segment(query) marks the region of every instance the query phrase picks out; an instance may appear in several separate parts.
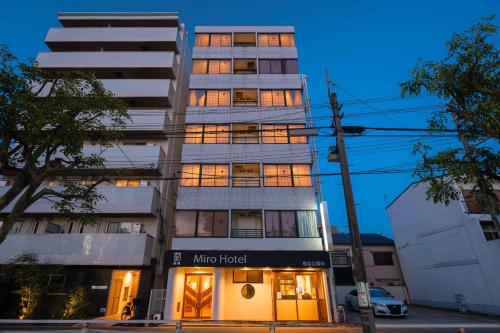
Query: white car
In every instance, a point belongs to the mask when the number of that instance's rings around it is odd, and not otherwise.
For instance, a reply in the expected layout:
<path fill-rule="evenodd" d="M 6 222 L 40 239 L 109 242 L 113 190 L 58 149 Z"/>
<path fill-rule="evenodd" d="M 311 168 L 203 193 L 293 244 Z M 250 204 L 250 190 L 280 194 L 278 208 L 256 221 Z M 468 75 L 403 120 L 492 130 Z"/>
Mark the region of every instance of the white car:
<path fill-rule="evenodd" d="M 394 299 L 392 295 L 383 288 L 370 288 L 370 295 L 374 316 L 383 316 L 408 317 L 408 309 L 406 305 L 400 300 Z M 357 295 L 357 291 L 358 290 L 354 289 L 345 296 L 345 304 L 350 311 L 356 310 L 359 311 L 359 304 Z"/>

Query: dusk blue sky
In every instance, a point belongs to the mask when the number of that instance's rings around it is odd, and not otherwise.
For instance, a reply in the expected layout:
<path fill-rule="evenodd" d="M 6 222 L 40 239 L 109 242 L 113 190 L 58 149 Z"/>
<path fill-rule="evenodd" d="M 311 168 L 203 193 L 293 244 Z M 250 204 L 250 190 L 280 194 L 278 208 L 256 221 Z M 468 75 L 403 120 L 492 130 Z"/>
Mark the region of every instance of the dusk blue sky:
<path fill-rule="evenodd" d="M 294 25 L 296 29 L 296 42 L 299 53 L 299 70 L 309 76 L 309 87 L 314 118 L 317 125 L 327 125 L 330 112 L 324 105 L 327 101 L 324 71 L 327 66 L 331 77 L 339 86 L 337 90 L 340 100 L 345 102 L 345 125 L 358 125 L 388 127 L 423 127 L 430 110 L 359 117 L 347 116 L 382 110 L 434 105 L 439 102 L 429 97 L 351 105 L 354 98 L 365 99 L 399 96 L 398 83 L 406 79 L 409 70 L 419 57 L 430 60 L 443 58 L 445 51 L 445 43 L 453 33 L 463 31 L 475 23 L 482 17 L 497 13 L 500 8 L 500 0 L 423 0 L 419 1 L 389 0 L 276 1 L 266 0 L 239 1 L 191 0 L 77 0 L 4 0 L 0 14 L 0 43 L 7 43 L 13 52 L 21 58 L 35 57 L 38 52 L 47 50 L 44 40 L 48 28 L 59 26 L 55 13 L 63 11 L 178 11 L 190 34 L 192 44 L 194 25 Z M 352 177 L 355 198 L 361 231 L 392 235 L 390 223 L 385 210 L 386 205 L 413 181 L 410 173 L 404 174 L 356 175 Z M 411 154 L 411 147 L 415 138 L 401 137 L 346 138 L 352 172 L 397 165 L 406 170 L 415 159 Z M 340 177 L 332 176 L 322 178 L 323 190 L 330 209 L 331 223 L 343 231 L 347 231 L 344 203 Z M 322 137 L 317 139 L 321 173 L 338 172 L 338 165 L 326 162 L 327 147 L 335 143 L 332 138 Z M 436 149 L 457 144 L 454 139 L 447 138 L 433 139 L 425 141 L 434 145 Z M 499 17 L 494 22 L 499 25 Z"/>

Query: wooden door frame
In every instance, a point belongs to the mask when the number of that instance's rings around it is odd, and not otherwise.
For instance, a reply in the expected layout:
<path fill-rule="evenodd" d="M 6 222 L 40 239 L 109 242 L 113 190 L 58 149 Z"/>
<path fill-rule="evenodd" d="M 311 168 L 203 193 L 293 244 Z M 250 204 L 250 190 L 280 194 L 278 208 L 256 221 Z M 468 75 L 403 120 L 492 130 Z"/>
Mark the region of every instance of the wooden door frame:
<path fill-rule="evenodd" d="M 185 273 L 184 276 L 184 284 L 182 302 L 182 319 L 211 319 L 212 313 L 212 309 L 209 317 L 202 317 L 202 316 L 190 318 L 185 318 L 184 311 L 184 300 L 186 291 L 187 277 L 191 275 L 196 276 L 197 276 L 197 285 L 198 283 L 197 290 L 197 296 L 201 294 L 201 290 L 200 290 L 202 283 L 202 276 L 211 276 L 212 278 L 212 305 L 213 303 L 213 286 L 214 282 L 213 279 L 213 273 Z M 201 311 L 200 309 L 200 313 L 201 315 Z"/>

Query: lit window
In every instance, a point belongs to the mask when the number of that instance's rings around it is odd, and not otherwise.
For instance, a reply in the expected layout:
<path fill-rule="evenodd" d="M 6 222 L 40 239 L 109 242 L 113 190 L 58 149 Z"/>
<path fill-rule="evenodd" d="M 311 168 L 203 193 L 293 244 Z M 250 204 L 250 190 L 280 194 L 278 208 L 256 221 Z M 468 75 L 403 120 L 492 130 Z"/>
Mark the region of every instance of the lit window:
<path fill-rule="evenodd" d="M 302 106 L 301 90 L 287 90 L 285 91 L 285 95 L 286 105 L 289 106 Z"/>
<path fill-rule="evenodd" d="M 257 94 L 257 89 L 235 89 L 233 93 L 233 106 L 256 106 L 258 105 Z"/>
<path fill-rule="evenodd" d="M 233 124 L 232 135 L 234 144 L 247 143 L 255 144 L 259 143 L 259 124 Z"/>
<path fill-rule="evenodd" d="M 280 34 L 280 38 L 281 46 L 284 47 L 291 47 L 295 46 L 294 37 L 294 35 L 293 34 L 289 34 L 283 33 L 284 34 Z"/>
<path fill-rule="evenodd" d="M 281 187 L 292 186 L 292 182 L 291 169 L 290 165 L 264 165 L 263 172 L 264 170 L 264 186 L 269 187 Z"/>
<path fill-rule="evenodd" d="M 191 90 L 190 92 L 189 105 L 192 106 L 230 106 L 230 90 Z"/>
<path fill-rule="evenodd" d="M 136 187 L 140 186 L 140 180 L 130 179 L 116 179 L 115 182 L 115 186 L 120 187 Z"/>
<path fill-rule="evenodd" d="M 206 74 L 207 72 L 208 65 L 208 61 L 206 60 L 193 60 L 193 66 L 192 73 L 195 74 Z"/>
<path fill-rule="evenodd" d="M 311 170 L 309 165 L 305 164 L 301 165 L 302 164 L 294 164 L 293 166 L 292 164 L 293 178 L 294 186 L 299 187 L 308 187 L 312 186 Z"/>
<path fill-rule="evenodd" d="M 262 124 L 262 143 L 267 144 L 277 144 L 288 143 L 288 139 L 287 126 L 285 125 L 266 125 Z"/>
<path fill-rule="evenodd" d="M 263 271 L 261 270 L 233 270 L 233 283 L 263 283 Z"/>
<path fill-rule="evenodd" d="M 287 91 L 279 90 L 261 90 L 260 93 L 261 102 L 261 106 L 302 106 L 301 94 L 301 90 L 285 90 Z"/>
<path fill-rule="evenodd" d="M 230 74 L 231 72 L 231 61 L 229 60 L 209 60 L 208 63 L 208 74 Z"/>
<path fill-rule="evenodd" d="M 234 46 L 241 46 L 245 47 L 250 46 L 256 46 L 256 38 L 255 33 L 235 33 L 234 36 Z"/>
<path fill-rule="evenodd" d="M 229 143 L 229 126 L 225 125 L 204 125 L 203 138 L 203 143 L 207 144 L 224 143 Z"/>
<path fill-rule="evenodd" d="M 232 164 L 232 187 L 260 187 L 260 164 Z"/>
<path fill-rule="evenodd" d="M 206 97 L 206 93 L 205 90 L 192 90 L 190 91 L 189 104 L 191 106 L 205 106 Z"/>
<path fill-rule="evenodd" d="M 256 59 L 234 59 L 234 74 L 256 74 L 257 72 L 257 68 L 256 63 L 257 63 Z"/>
<path fill-rule="evenodd" d="M 186 134 L 185 143 L 188 144 L 200 144 L 202 143 L 203 131 L 203 125 L 187 125 L 186 128 Z"/>
<path fill-rule="evenodd" d="M 215 165 L 205 164 L 201 166 L 201 181 L 200 186 L 217 186 L 215 187 L 224 186 L 229 186 L 229 177 L 228 179 L 229 171 L 229 165 Z"/>
<path fill-rule="evenodd" d="M 263 236 L 262 227 L 262 214 L 260 210 L 252 210 L 248 211 L 232 210 L 231 213 L 231 237 L 236 238 L 260 238 Z"/>
<path fill-rule="evenodd" d="M 290 143 L 293 144 L 307 144 L 307 137 L 305 136 L 290 136 Z M 296 124 L 290 124 L 289 126 L 288 124 L 288 129 L 302 129 L 306 127 L 304 125 Z"/>
<path fill-rule="evenodd" d="M 210 36 L 209 34 L 195 34 L 195 46 L 201 47 L 205 47 L 209 46 L 209 42 Z"/>
<path fill-rule="evenodd" d="M 199 186 L 200 169 L 200 165 L 198 164 L 184 164 L 182 167 L 180 186 L 191 187 L 195 186 L 195 187 Z"/>

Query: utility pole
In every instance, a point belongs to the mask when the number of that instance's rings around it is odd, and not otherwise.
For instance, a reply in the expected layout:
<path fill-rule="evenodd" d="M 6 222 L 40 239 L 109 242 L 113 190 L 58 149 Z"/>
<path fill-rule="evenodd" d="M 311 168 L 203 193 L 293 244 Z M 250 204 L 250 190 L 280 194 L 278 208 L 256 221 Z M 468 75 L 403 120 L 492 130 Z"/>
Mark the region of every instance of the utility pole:
<path fill-rule="evenodd" d="M 331 152 L 334 157 L 335 161 L 340 162 L 341 173 L 344 192 L 347 215 L 351 240 L 353 268 L 353 273 L 358 295 L 360 314 L 363 329 L 363 333 L 375 333 L 376 331 L 373 313 L 370 302 L 370 295 L 363 255 L 362 247 L 354 201 L 349 171 L 341 121 L 342 117 L 341 110 L 341 106 L 338 102 L 336 92 L 331 92 L 330 86 L 334 84 L 328 80 L 328 73 L 326 70 L 326 80 L 329 99 L 334 121 L 333 123 L 336 139 L 336 147 Z"/>

